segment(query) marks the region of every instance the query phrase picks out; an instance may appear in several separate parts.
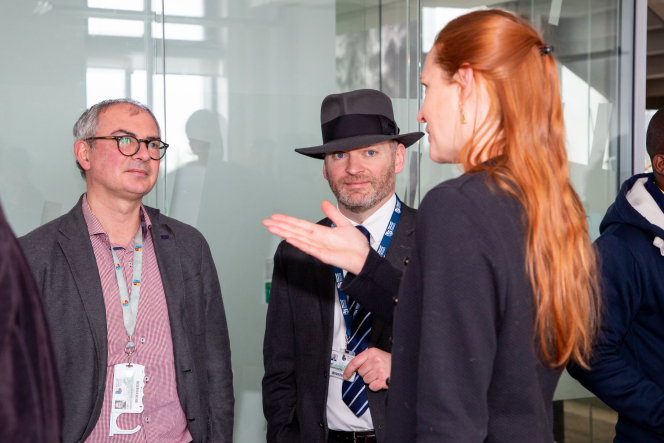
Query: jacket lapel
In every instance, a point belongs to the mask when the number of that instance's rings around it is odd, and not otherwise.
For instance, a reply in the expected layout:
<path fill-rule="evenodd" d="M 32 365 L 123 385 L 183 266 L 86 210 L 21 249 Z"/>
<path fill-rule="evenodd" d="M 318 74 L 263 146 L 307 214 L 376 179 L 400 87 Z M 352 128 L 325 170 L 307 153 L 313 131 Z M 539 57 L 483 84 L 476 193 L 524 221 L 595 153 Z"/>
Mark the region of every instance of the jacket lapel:
<path fill-rule="evenodd" d="M 98 365 L 99 369 L 94 410 L 99 412 L 102 406 L 106 382 L 108 359 L 107 323 L 104 298 L 98 269 L 87 226 L 82 210 L 82 197 L 78 203 L 63 219 L 59 227 L 60 235 L 58 241 L 68 263 L 88 320 L 95 345 Z M 88 436 L 96 424 L 97 417 L 91 417 L 84 434 Z"/>
<path fill-rule="evenodd" d="M 316 283 L 319 296 L 325 348 L 331 351 L 333 339 L 335 301 L 334 282 L 334 275 L 332 267 L 318 262 L 316 268 Z M 326 354 L 326 359 L 329 359 L 329 355 Z"/>
<path fill-rule="evenodd" d="M 165 295 L 170 325 L 176 375 L 176 383 L 181 405 L 188 419 L 195 418 L 199 413 L 197 398 L 186 393 L 196 392 L 198 384 L 195 375 L 187 332 L 184 327 L 184 317 L 185 313 L 184 298 L 185 294 L 183 274 L 176 236 L 168 224 L 168 220 L 162 218 L 159 210 L 144 206 L 152 224 L 151 234 Z"/>
<path fill-rule="evenodd" d="M 335 305 L 334 272 L 332 266 L 324 264 L 317 259 L 311 258 L 315 263 L 315 279 L 317 288 L 318 298 L 320 302 L 321 316 L 323 328 L 323 336 L 325 345 L 324 349 L 331 351 L 333 342 L 334 316 Z M 326 218 L 319 223 L 325 226 L 331 226 L 331 221 Z M 329 351 L 325 356 L 325 360 L 329 365 Z"/>
<path fill-rule="evenodd" d="M 105 306 L 99 272 L 84 216 L 82 210 L 82 198 L 62 221 L 59 227 L 61 235 L 58 241 L 69 265 L 86 313 L 92 332 L 100 365 L 104 370 L 104 379 L 107 365 L 107 326 Z M 105 380 L 100 385 L 103 389 L 105 385 Z"/>
<path fill-rule="evenodd" d="M 184 300 L 185 292 L 183 275 L 176 237 L 166 220 L 162 220 L 160 212 L 154 208 L 145 207 L 152 224 L 151 235 L 167 303 L 175 356 L 176 370 L 183 371 L 191 370 L 191 361 L 187 339 L 187 334 L 184 328 Z"/>
<path fill-rule="evenodd" d="M 415 211 L 407 206 L 402 205 L 402 214 L 385 257 L 390 263 L 398 269 L 405 269 L 404 260 L 408 257 L 410 250 L 408 239 L 412 234 L 414 230 L 414 217 Z M 369 347 L 376 346 L 385 327 L 385 323 L 373 318 L 372 325 L 372 329 L 369 340 Z"/>

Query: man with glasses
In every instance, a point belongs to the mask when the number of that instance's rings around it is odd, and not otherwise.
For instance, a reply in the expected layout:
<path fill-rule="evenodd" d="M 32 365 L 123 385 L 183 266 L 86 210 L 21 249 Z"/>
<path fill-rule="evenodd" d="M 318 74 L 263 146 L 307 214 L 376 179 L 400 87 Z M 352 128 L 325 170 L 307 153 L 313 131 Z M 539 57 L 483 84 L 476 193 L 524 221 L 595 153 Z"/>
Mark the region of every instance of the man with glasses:
<path fill-rule="evenodd" d="M 142 205 L 142 199 L 154 187 L 167 144 L 160 140 L 160 128 L 152 112 L 142 104 L 128 99 L 103 101 L 84 112 L 74 127 L 76 162 L 86 182 L 87 191 L 69 213 L 24 236 L 21 241 L 41 291 L 52 328 L 65 401 L 64 442 L 173 442 L 231 442 L 234 404 L 229 339 L 219 282 L 208 244 L 196 229 L 163 215 L 158 210 Z"/>

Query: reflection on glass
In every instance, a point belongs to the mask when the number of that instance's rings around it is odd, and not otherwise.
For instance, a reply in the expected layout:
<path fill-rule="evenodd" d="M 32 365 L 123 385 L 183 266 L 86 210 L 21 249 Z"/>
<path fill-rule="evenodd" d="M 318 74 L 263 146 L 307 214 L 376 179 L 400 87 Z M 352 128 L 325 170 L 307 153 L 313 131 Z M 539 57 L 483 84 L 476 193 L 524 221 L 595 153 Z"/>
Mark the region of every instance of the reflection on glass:
<path fill-rule="evenodd" d="M 168 16 L 202 17 L 205 15 L 204 0 L 163 0 L 164 6 L 164 14 Z M 158 14 L 162 14 L 162 0 L 152 0 L 152 10 Z"/>
<path fill-rule="evenodd" d="M 131 98 L 145 104 L 148 103 L 147 76 L 147 71 L 143 70 L 134 70 L 130 75 Z"/>
<path fill-rule="evenodd" d="M 125 97 L 125 70 L 120 69 L 88 68 L 86 72 L 86 86 L 87 108 L 104 100 Z"/>
<path fill-rule="evenodd" d="M 111 9 L 118 10 L 139 11 L 143 11 L 143 0 L 88 0 L 87 3 L 88 7 L 93 8 Z"/>
<path fill-rule="evenodd" d="M 608 104 L 608 99 L 563 64 L 560 68 L 560 79 L 562 100 L 564 112 L 565 129 L 567 136 L 567 152 L 569 161 L 587 166 L 593 144 L 594 130 L 600 122 L 597 121 L 598 113 L 601 104 Z M 606 133 L 600 135 L 608 143 L 608 126 L 604 126 Z M 608 145 L 604 145 L 601 150 L 603 155 Z"/>
<path fill-rule="evenodd" d="M 432 7 L 423 7 L 422 10 L 421 22 L 422 36 L 422 48 L 424 52 L 428 52 L 433 45 L 435 38 L 442 28 L 453 19 L 477 9 L 484 9 L 482 8 Z"/>
<path fill-rule="evenodd" d="M 199 75 L 177 75 L 167 74 L 166 79 L 166 99 L 168 116 L 167 141 L 170 145 L 167 159 L 167 173 L 170 173 L 186 164 L 197 160 L 197 156 L 192 152 L 186 132 L 186 125 L 189 118 L 195 111 L 206 108 L 206 95 L 208 79 Z M 156 97 L 152 108 L 156 115 L 163 115 L 164 109 L 164 102 L 162 97 Z M 154 76 L 153 84 L 156 91 L 163 87 L 163 76 Z"/>
<path fill-rule="evenodd" d="M 88 35 L 108 36 L 131 37 L 142 37 L 144 34 L 144 25 L 142 21 L 134 20 L 110 19 L 106 18 L 88 17 Z"/>
<path fill-rule="evenodd" d="M 205 32 L 204 27 L 200 25 L 172 23 L 164 23 L 165 33 L 165 38 L 169 40 L 203 41 L 205 37 Z M 162 24 L 153 22 L 152 25 L 152 38 L 162 38 L 163 31 Z"/>
<path fill-rule="evenodd" d="M 201 205 L 208 160 L 211 151 L 221 153 L 223 145 L 219 115 L 213 111 L 202 109 L 193 113 L 187 121 L 185 130 L 191 152 L 197 159 L 180 167 L 169 176 L 173 184 L 168 215 L 193 226 L 197 226 L 200 206 Z"/>

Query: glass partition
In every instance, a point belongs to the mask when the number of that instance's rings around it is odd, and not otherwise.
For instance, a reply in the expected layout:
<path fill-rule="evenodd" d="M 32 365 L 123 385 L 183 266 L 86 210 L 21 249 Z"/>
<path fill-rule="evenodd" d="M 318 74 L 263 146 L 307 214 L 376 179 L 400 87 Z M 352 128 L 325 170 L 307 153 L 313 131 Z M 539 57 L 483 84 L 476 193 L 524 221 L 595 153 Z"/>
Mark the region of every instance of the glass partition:
<path fill-rule="evenodd" d="M 201 26 L 203 38 L 199 40 L 169 40 L 166 27 L 165 93 L 168 140 L 175 149 L 169 148 L 167 170 L 168 214 L 197 227 L 209 241 L 221 282 L 231 339 L 236 405 L 234 442 L 264 442 L 266 426 L 262 411 L 261 382 L 263 374 L 262 348 L 267 307 L 266 290 L 272 275 L 272 259 L 279 241 L 260 224 L 262 220 L 279 211 L 314 221 L 323 218 L 319 202 L 333 197 L 322 175 L 322 162 L 294 153 L 294 148 L 320 145 L 320 105 L 325 96 L 336 91 L 335 47 L 335 10 L 333 1 L 285 2 L 266 0 L 206 2 L 200 17 L 182 17 L 166 10 L 165 22 Z"/>
<path fill-rule="evenodd" d="M 149 3 L 142 0 L 109 1 L 105 0 L 71 1 L 61 0 L 30 2 L 7 0 L 0 7 L 0 33 L 5 44 L 0 49 L 0 54 L 5 61 L 0 68 L 0 94 L 3 104 L 0 109 L 0 198 L 12 228 L 20 236 L 69 211 L 86 188 L 78 172 L 73 154 L 72 126 L 82 112 L 90 105 L 108 98 L 131 97 L 141 101 L 154 109 L 165 133 L 163 102 L 163 71 L 163 40 L 154 36 L 161 25 L 161 15 L 152 11 Z M 158 206 L 158 196 L 164 197 L 163 188 L 157 187 L 145 201 L 152 206 Z"/>
<path fill-rule="evenodd" d="M 272 258 L 279 241 L 261 226 L 261 220 L 278 211 L 314 221 L 323 217 L 319 202 L 334 198 L 322 176 L 322 162 L 293 153 L 294 148 L 320 145 L 320 105 L 325 95 L 362 88 L 380 89 L 392 98 L 397 122 L 403 133 L 424 129 L 415 120 L 424 92 L 419 83 L 421 68 L 437 32 L 451 19 L 475 8 L 498 7 L 522 14 L 543 31 L 547 42 L 555 47 L 562 88 L 572 180 L 588 214 L 592 236 L 596 238 L 600 219 L 615 197 L 620 179 L 631 169 L 631 61 L 629 53 L 633 31 L 633 2 L 610 0 L 544 0 L 497 2 L 478 0 L 43 0 L 31 2 L 4 0 L 0 6 L 0 35 L 2 39 L 0 76 L 0 199 L 15 234 L 22 235 L 69 211 L 86 188 L 74 162 L 71 127 L 86 107 L 106 98 L 131 97 L 150 105 L 161 123 L 164 138 L 171 146 L 162 164 L 158 185 L 144 202 L 198 228 L 210 243 L 224 295 L 232 348 L 236 401 L 235 442 L 249 443 L 265 441 L 265 424 L 261 404 L 262 349 Z M 462 174 L 455 166 L 434 164 L 429 158 L 426 138 L 408 150 L 406 168 L 397 179 L 397 192 L 407 204 L 416 207 L 428 190 L 442 181 Z M 585 399 L 591 395 L 564 373 L 558 391 L 557 422 L 582 423 L 602 406 Z M 613 420 L 610 410 L 603 417 Z"/>

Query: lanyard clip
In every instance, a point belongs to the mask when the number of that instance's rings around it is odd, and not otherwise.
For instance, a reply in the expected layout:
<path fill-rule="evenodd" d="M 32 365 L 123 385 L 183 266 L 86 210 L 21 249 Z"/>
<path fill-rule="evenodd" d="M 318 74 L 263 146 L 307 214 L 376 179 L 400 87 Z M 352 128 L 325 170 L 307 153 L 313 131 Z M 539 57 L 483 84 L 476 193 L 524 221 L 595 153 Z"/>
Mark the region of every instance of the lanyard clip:
<path fill-rule="evenodd" d="M 136 349 L 135 350 L 135 345 L 131 338 L 133 337 L 129 336 L 128 337 L 128 341 L 125 347 L 125 352 L 128 356 L 128 363 L 130 367 L 131 365 L 131 360 L 132 356 Z"/>

